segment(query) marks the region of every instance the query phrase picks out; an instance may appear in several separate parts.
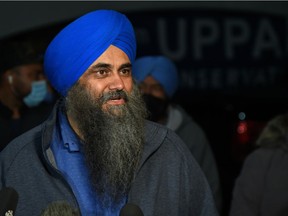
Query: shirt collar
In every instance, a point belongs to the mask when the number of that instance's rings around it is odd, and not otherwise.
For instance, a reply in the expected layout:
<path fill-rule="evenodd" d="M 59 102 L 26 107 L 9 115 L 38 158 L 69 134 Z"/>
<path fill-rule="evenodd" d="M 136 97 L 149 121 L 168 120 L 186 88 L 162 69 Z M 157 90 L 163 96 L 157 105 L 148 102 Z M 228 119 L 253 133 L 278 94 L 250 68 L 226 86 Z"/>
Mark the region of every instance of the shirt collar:
<path fill-rule="evenodd" d="M 62 140 L 65 148 L 67 148 L 69 152 L 79 152 L 80 150 L 81 143 L 80 143 L 79 139 L 76 134 L 71 127 L 68 121 L 67 117 L 63 112 L 59 112 L 59 117 L 58 115 L 60 125 L 61 133 Z"/>

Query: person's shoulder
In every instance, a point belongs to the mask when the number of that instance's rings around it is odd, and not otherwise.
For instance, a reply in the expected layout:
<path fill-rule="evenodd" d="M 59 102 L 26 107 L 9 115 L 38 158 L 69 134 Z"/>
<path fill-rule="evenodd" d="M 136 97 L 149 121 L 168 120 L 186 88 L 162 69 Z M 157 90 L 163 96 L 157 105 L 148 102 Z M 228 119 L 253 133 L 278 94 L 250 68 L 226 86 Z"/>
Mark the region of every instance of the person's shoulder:
<path fill-rule="evenodd" d="M 164 141 L 171 141 L 178 142 L 182 142 L 182 141 L 179 137 L 174 131 L 163 125 L 158 123 L 147 120 L 146 119 L 145 136 L 146 142 L 150 143 L 153 142 L 159 144 L 163 144 Z"/>
<path fill-rule="evenodd" d="M 200 128 L 200 126 L 196 123 L 191 114 L 187 112 L 188 111 L 181 106 L 182 105 L 177 104 L 173 104 L 173 109 L 177 110 L 180 114 L 181 112 L 182 120 L 183 118 L 182 124 L 185 125 L 192 125 L 194 127 Z"/>
<path fill-rule="evenodd" d="M 27 155 L 20 153 L 26 151 L 27 149 L 29 154 L 29 151 L 36 147 L 35 143 L 37 139 L 41 139 L 41 129 L 42 125 L 39 125 L 13 139 L 0 153 L 0 163 L 12 163 L 13 159 L 14 161 L 16 157 L 26 157 L 30 155 Z"/>
<path fill-rule="evenodd" d="M 244 162 L 243 167 L 247 169 L 249 166 L 249 169 L 257 168 L 262 167 L 268 167 L 271 162 L 280 159 L 278 160 L 283 160 L 284 156 L 286 161 L 288 161 L 288 152 L 280 148 L 265 148 L 261 147 L 252 151 L 246 158 Z"/>
<path fill-rule="evenodd" d="M 145 135 L 146 141 L 150 141 L 149 142 L 155 139 L 160 140 L 158 139 L 162 137 L 162 139 L 166 136 L 168 128 L 160 124 L 149 120 L 145 120 Z"/>
<path fill-rule="evenodd" d="M 248 155 L 246 159 L 247 160 L 253 160 L 254 158 L 265 159 L 269 158 L 274 154 L 280 151 L 281 152 L 282 152 L 284 151 L 280 149 L 282 148 L 269 148 L 259 147 L 254 150 L 249 154 Z"/>
<path fill-rule="evenodd" d="M 153 122 L 147 120 L 146 123 L 146 134 L 145 132 L 146 149 L 149 149 L 150 153 L 156 150 L 156 149 L 160 149 L 160 151 L 165 152 L 169 157 L 180 158 L 184 159 L 191 160 L 192 155 L 187 147 L 184 143 L 182 139 L 172 130 L 163 125 Z"/>
<path fill-rule="evenodd" d="M 181 130 L 182 133 L 189 132 L 193 131 L 193 134 L 201 135 L 202 136 L 206 136 L 204 131 L 202 128 L 193 118 L 182 106 L 178 105 L 174 105 L 173 107 L 181 113 L 182 117 L 182 122 L 180 126 L 176 131 L 178 134 Z"/>

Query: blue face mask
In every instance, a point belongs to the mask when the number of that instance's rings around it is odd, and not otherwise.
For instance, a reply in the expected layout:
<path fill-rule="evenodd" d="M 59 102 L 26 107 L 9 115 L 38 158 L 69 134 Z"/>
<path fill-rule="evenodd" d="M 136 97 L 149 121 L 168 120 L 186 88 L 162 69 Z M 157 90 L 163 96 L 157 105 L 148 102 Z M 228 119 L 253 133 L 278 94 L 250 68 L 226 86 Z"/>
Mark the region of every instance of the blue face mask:
<path fill-rule="evenodd" d="M 25 96 L 23 100 L 25 104 L 29 107 L 34 107 L 38 105 L 44 100 L 47 93 L 47 85 L 45 80 L 40 80 L 42 81 L 36 81 L 32 82 L 32 89 L 29 95 Z"/>

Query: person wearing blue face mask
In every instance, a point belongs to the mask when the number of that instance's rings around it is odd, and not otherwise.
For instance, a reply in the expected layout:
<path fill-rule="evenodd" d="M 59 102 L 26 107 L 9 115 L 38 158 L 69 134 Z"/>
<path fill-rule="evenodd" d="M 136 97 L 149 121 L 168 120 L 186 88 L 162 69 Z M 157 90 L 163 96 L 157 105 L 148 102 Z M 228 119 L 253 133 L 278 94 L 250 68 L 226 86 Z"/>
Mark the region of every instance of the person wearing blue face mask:
<path fill-rule="evenodd" d="M 31 84 L 31 91 L 28 95 L 23 98 L 23 102 L 24 102 L 26 106 L 30 107 L 34 107 L 39 105 L 44 100 L 47 93 L 47 84 L 45 80 L 41 80 L 37 81 L 33 81 Z M 9 82 L 12 87 L 10 88 L 13 88 L 13 76 L 10 75 L 8 78 Z"/>
<path fill-rule="evenodd" d="M 48 84 L 44 76 L 43 70 L 42 57 L 41 53 L 34 48 L 32 42 L 11 39 L 1 41 L 0 46 L 0 151 L 14 138 L 35 126 L 45 119 L 52 108 L 53 103 L 44 103 L 48 95 Z"/>

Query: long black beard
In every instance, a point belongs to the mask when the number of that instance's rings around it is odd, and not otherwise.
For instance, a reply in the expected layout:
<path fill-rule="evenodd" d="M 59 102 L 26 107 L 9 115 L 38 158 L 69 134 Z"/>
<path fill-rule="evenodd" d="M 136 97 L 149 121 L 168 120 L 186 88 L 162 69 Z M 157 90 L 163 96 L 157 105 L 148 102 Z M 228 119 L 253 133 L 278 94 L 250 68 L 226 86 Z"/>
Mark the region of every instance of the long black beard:
<path fill-rule="evenodd" d="M 140 91 L 134 87 L 131 95 L 127 95 L 124 91 L 115 91 L 105 94 L 98 98 L 91 94 L 92 90 L 87 90 L 87 88 L 77 83 L 69 92 L 66 101 L 67 114 L 77 123 L 78 129 L 83 138 L 84 154 L 88 168 L 90 172 L 92 183 L 100 200 L 103 208 L 113 208 L 114 205 L 118 205 L 121 201 L 128 193 L 141 157 L 144 143 L 144 120 L 146 117 L 146 110 L 144 102 L 142 101 Z M 127 101 L 124 105 L 115 106 L 111 106 L 105 111 L 102 110 L 103 105 L 109 98 L 122 97 Z"/>

